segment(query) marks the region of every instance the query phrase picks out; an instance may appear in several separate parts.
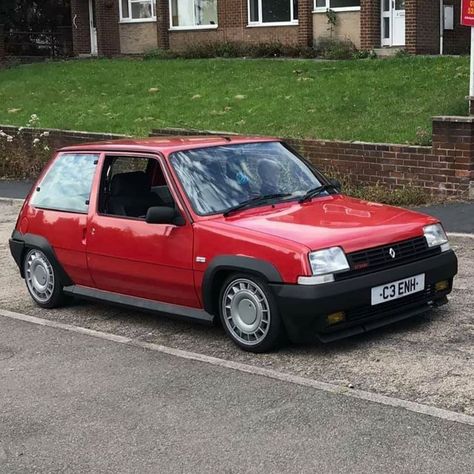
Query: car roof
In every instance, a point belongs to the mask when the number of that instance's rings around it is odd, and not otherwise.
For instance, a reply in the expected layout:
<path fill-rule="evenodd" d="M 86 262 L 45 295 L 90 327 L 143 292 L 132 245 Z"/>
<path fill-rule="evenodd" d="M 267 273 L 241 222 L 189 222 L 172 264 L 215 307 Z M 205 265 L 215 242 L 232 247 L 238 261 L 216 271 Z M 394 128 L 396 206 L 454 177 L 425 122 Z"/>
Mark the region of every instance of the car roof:
<path fill-rule="evenodd" d="M 87 143 L 64 147 L 58 150 L 59 152 L 70 151 L 128 152 L 163 152 L 167 154 L 172 152 L 205 147 L 210 147 L 234 144 L 252 143 L 263 142 L 278 141 L 278 138 L 266 137 L 227 135 L 208 135 L 204 136 L 169 136 L 145 138 L 131 138 Z"/>

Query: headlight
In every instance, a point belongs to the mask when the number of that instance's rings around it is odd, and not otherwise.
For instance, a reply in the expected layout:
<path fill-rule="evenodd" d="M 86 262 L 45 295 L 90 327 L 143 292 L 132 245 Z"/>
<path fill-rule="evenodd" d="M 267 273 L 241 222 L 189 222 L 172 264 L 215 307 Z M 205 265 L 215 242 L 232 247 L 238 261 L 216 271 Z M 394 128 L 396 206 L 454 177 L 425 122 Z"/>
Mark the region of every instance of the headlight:
<path fill-rule="evenodd" d="M 431 249 L 432 247 L 441 246 L 441 250 L 444 251 L 449 250 L 449 246 L 448 239 L 443 228 L 440 224 L 435 224 L 424 227 L 424 235 L 428 245 Z"/>
<path fill-rule="evenodd" d="M 345 271 L 350 268 L 344 252 L 340 247 L 333 247 L 328 249 L 311 252 L 309 255 L 309 260 L 313 276 L 311 277 L 300 276 L 298 279 L 298 284 L 309 285 L 325 283 L 334 281 L 334 273 Z"/>

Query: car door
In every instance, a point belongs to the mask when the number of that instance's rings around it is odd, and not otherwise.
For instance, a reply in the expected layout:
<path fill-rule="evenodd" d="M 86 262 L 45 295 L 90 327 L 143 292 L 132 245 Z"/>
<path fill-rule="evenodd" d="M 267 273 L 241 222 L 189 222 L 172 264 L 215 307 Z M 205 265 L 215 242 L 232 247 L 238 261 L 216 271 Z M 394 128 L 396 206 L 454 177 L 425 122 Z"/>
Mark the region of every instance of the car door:
<path fill-rule="evenodd" d="M 86 237 L 90 195 L 99 159 L 100 154 L 91 152 L 64 152 L 58 154 L 48 167 L 32 192 L 27 213 L 20 224 L 21 232 L 44 238 L 53 249 L 59 262 L 66 273 L 75 284 L 87 286 L 92 285 L 86 258 Z"/>
<path fill-rule="evenodd" d="M 89 270 L 97 288 L 118 293 L 169 303 L 193 307 L 200 306 L 195 289 L 192 266 L 193 246 L 193 226 L 186 218 L 183 225 L 163 224 L 148 224 L 145 219 L 147 208 L 155 206 L 175 206 L 183 216 L 183 210 L 175 192 L 170 186 L 170 180 L 161 158 L 153 155 L 125 154 L 107 154 L 103 157 L 100 183 L 96 199 L 96 211 L 90 217 L 87 240 L 87 258 Z"/>

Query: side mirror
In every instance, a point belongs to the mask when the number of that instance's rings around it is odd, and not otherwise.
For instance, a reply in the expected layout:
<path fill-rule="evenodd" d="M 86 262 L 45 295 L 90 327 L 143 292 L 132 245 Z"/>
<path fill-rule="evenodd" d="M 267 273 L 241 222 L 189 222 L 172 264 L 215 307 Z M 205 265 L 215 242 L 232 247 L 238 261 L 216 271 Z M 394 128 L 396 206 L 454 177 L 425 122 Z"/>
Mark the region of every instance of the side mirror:
<path fill-rule="evenodd" d="M 146 217 L 146 222 L 150 224 L 163 224 L 184 225 L 185 222 L 182 216 L 178 214 L 174 208 L 162 206 L 157 206 L 155 207 L 150 207 L 147 212 Z"/>
<path fill-rule="evenodd" d="M 341 182 L 337 179 L 332 178 L 332 179 L 329 180 L 330 184 L 331 184 L 336 188 L 338 192 L 341 192 L 342 190 L 342 186 Z"/>

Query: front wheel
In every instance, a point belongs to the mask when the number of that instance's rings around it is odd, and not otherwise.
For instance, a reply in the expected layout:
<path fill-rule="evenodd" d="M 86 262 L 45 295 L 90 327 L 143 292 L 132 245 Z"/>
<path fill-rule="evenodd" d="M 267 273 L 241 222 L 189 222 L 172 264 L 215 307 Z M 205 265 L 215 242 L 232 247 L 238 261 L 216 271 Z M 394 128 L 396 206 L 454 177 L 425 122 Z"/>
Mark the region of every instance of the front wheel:
<path fill-rule="evenodd" d="M 30 249 L 27 253 L 24 260 L 24 274 L 27 288 L 35 303 L 44 308 L 52 308 L 60 306 L 64 301 L 64 297 L 63 290 L 56 271 L 51 263 L 44 253 L 37 249 Z"/>
<path fill-rule="evenodd" d="M 277 347 L 284 333 L 282 322 L 272 294 L 263 280 L 253 276 L 236 274 L 229 277 L 225 282 L 220 293 L 220 316 L 227 334 L 238 346 L 247 351 L 254 352 L 265 352 Z"/>

